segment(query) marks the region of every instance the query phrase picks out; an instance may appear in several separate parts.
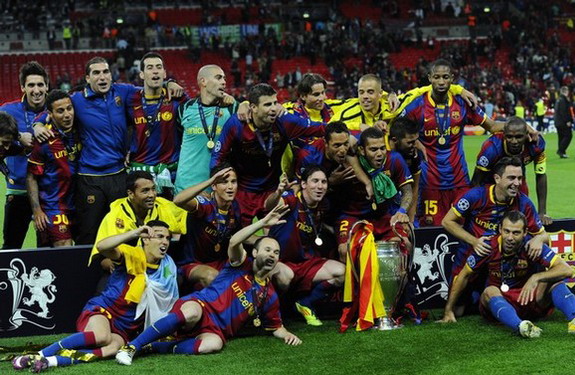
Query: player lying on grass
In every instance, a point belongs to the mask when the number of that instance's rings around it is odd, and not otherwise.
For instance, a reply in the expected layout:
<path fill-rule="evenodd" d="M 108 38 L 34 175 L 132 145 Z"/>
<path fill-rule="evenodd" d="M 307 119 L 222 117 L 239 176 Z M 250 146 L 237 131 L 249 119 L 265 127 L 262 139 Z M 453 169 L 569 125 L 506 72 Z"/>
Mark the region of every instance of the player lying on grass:
<path fill-rule="evenodd" d="M 263 326 L 266 330 L 272 331 L 274 336 L 282 340 L 289 345 L 300 345 L 301 340 L 282 326 L 278 297 L 270 280 L 270 273 L 279 261 L 280 250 L 278 242 L 270 237 L 263 237 L 254 243 L 253 259 L 248 259 L 242 243 L 259 230 L 284 223 L 280 218 L 290 209 L 286 206 L 277 206 L 261 220 L 242 229 L 231 237 L 228 251 L 229 261 L 211 284 L 202 290 L 180 298 L 176 303 L 170 314 L 156 322 L 135 339 L 119 350 L 116 356 L 117 362 L 124 365 L 131 365 L 134 355 L 146 346 L 145 351 L 185 354 L 202 354 L 218 352 L 222 349 L 227 339 L 232 338 L 247 321 L 252 320 L 255 327 Z M 176 339 L 171 341 L 154 342 L 157 340 L 177 332 Z"/>
<path fill-rule="evenodd" d="M 518 211 L 508 211 L 503 217 L 499 235 L 490 239 L 491 252 L 483 257 L 473 253 L 467 259 L 466 265 L 454 280 L 445 309 L 444 316 L 440 322 L 456 322 L 454 307 L 457 300 L 472 274 L 483 267 L 487 267 L 488 275 L 488 285 L 481 295 L 480 310 L 483 316 L 489 320 L 496 320 L 511 328 L 522 336 L 529 338 L 540 337 L 541 329 L 535 326 L 529 319 L 543 318 L 551 313 L 553 306 L 560 310 L 568 319 L 568 333 L 575 333 L 575 297 L 567 287 L 563 280 L 573 275 L 573 270 L 545 244 L 541 254 L 533 259 L 527 253 L 527 220 L 523 214 Z"/>
<path fill-rule="evenodd" d="M 13 367 L 18 370 L 30 367 L 31 372 L 42 372 L 49 367 L 64 366 L 90 361 L 97 358 L 106 358 L 115 355 L 119 348 L 138 334 L 144 327 L 144 322 L 148 324 L 164 316 L 171 308 L 178 296 L 176 277 L 177 273 L 175 263 L 166 253 L 169 246 L 171 236 L 167 224 L 161 221 L 150 221 L 146 225 L 125 233 L 109 237 L 98 242 L 97 248 L 100 253 L 115 262 L 116 266 L 103 293 L 89 300 L 76 323 L 78 332 L 59 341 L 43 349 L 36 355 L 26 355 L 13 358 Z M 134 247 L 126 244 L 141 238 L 141 246 Z M 152 298 L 158 302 L 155 308 L 150 307 Z"/>

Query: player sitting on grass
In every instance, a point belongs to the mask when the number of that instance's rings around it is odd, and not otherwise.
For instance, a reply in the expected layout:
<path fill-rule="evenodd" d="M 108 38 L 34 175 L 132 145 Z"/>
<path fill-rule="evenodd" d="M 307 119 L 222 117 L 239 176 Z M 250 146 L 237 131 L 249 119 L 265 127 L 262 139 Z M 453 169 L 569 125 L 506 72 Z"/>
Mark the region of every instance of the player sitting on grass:
<path fill-rule="evenodd" d="M 262 219 L 238 231 L 230 240 L 228 251 L 229 261 L 211 284 L 202 290 L 180 298 L 173 307 L 172 312 L 155 323 L 127 345 L 121 348 L 116 355 L 117 362 L 124 365 L 131 365 L 134 355 L 149 343 L 153 343 L 143 350 L 164 353 L 191 354 L 206 354 L 221 351 L 226 340 L 236 335 L 240 328 L 250 319 L 256 327 L 262 326 L 289 345 L 300 345 L 301 340 L 282 326 L 278 297 L 270 280 L 270 273 L 279 261 L 280 250 L 278 242 L 271 237 L 263 237 L 254 243 L 253 259 L 248 259 L 242 243 L 259 230 L 284 223 L 280 218 L 290 209 L 286 206 L 277 206 Z M 153 342 L 177 331 L 177 339 L 171 341 Z"/>
<path fill-rule="evenodd" d="M 36 355 L 17 356 L 12 362 L 14 369 L 19 370 L 30 367 L 31 372 L 41 372 L 50 367 L 70 365 L 113 356 L 121 346 L 137 335 L 144 327 L 144 321 L 148 324 L 164 316 L 171 308 L 178 296 L 176 277 L 177 273 L 176 266 L 172 259 L 166 254 L 171 238 L 167 223 L 160 221 L 149 221 L 146 225 L 125 233 L 106 238 L 97 243 L 97 248 L 100 253 L 115 262 L 116 266 L 103 293 L 88 301 L 76 323 L 78 332 L 59 341 L 43 349 Z M 141 238 L 142 246 L 134 247 L 125 243 Z M 154 308 L 152 299 L 158 302 Z"/>
<path fill-rule="evenodd" d="M 573 275 L 573 270 L 545 244 L 541 253 L 534 260 L 529 257 L 526 247 L 527 241 L 527 220 L 523 214 L 518 211 L 508 211 L 503 217 L 499 235 L 490 239 L 491 251 L 489 255 L 483 257 L 473 253 L 467 259 L 466 265 L 454 280 L 441 322 L 456 322 L 454 307 L 459 296 L 466 286 L 471 275 L 479 269 L 486 266 L 489 274 L 487 287 L 481 295 L 480 310 L 483 316 L 491 320 L 495 319 L 527 338 L 539 337 L 542 331 L 529 320 L 547 316 L 555 305 L 568 319 L 568 333 L 575 333 L 575 297 L 562 280 Z M 539 271 L 544 267 L 546 271 Z"/>

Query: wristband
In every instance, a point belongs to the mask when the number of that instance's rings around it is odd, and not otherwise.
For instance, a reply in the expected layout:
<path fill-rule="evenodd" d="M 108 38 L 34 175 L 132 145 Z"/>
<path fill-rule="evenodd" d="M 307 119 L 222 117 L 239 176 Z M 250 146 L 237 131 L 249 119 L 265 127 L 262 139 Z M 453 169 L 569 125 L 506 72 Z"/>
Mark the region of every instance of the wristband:
<path fill-rule="evenodd" d="M 399 213 L 406 214 L 407 214 L 407 212 L 405 208 L 400 207 L 397 212 Z"/>

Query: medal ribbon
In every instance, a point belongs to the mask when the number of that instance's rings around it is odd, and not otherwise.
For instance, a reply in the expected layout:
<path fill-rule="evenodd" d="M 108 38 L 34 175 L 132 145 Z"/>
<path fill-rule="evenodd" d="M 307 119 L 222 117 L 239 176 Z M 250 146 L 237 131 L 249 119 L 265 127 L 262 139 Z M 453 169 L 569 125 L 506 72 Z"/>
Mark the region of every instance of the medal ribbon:
<path fill-rule="evenodd" d="M 298 198 L 299 198 L 301 202 L 307 217 L 313 230 L 315 236 L 314 240 L 315 242 L 315 239 L 319 238 L 319 230 L 317 230 L 321 228 L 321 222 L 320 224 L 316 226 L 313 214 L 307 205 L 304 198 L 303 197 L 301 192 L 298 193 Z"/>
<path fill-rule="evenodd" d="M 258 139 L 258 141 L 264 152 L 271 161 L 271 156 L 273 152 L 273 134 L 271 130 L 270 129 L 269 135 L 267 148 L 265 142 L 262 135 L 259 130 L 255 127 L 255 133 Z"/>
<path fill-rule="evenodd" d="M 253 285 L 251 289 L 255 315 L 254 322 L 257 320 L 260 320 L 260 315 L 261 309 L 263 304 L 267 298 L 268 292 L 269 280 L 263 287 L 263 295 L 258 297 L 257 288 L 258 283 L 255 279 L 255 274 L 254 276 Z"/>
<path fill-rule="evenodd" d="M 211 131 L 208 127 L 204 110 L 201 102 L 198 102 L 198 108 L 203 128 L 205 133 L 209 140 L 209 141 L 213 141 L 215 139 L 217 128 L 217 124 L 219 119 L 220 113 L 220 107 L 216 106 L 214 117 L 211 129 Z"/>
<path fill-rule="evenodd" d="M 448 105 L 445 105 L 442 112 L 439 108 L 435 108 L 435 115 L 436 121 L 438 125 L 440 133 L 440 138 L 446 137 L 445 133 L 447 129 L 450 125 L 449 123 L 450 113 L 450 109 Z M 441 111 L 443 114 L 441 117 L 439 114 Z"/>
<path fill-rule="evenodd" d="M 149 111 L 148 111 L 151 106 L 146 103 L 145 95 L 142 89 L 141 96 L 142 102 L 142 106 L 144 113 L 146 117 L 146 134 L 149 136 L 151 132 L 152 128 L 156 128 L 160 121 L 157 118 L 163 102 L 163 94 L 159 97 L 158 102 L 154 107 L 152 111 L 153 115 L 148 115 Z"/>

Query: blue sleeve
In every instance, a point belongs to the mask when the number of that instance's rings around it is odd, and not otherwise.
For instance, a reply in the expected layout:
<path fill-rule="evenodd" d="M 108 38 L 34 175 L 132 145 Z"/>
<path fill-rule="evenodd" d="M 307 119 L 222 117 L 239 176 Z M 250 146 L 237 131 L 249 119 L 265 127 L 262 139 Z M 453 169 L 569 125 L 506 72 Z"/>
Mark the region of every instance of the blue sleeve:
<path fill-rule="evenodd" d="M 481 195 L 482 188 L 473 188 L 463 195 L 457 202 L 453 207 L 460 216 L 467 216 L 471 214 L 476 204 L 479 200 Z"/>
<path fill-rule="evenodd" d="M 287 137 L 291 140 L 302 137 L 323 137 L 325 134 L 325 123 L 311 121 L 310 119 L 306 119 L 294 114 L 287 113 L 278 118 L 281 124 L 284 128 L 286 132 Z"/>
<path fill-rule="evenodd" d="M 233 115 L 233 116 L 229 118 L 223 126 L 220 135 L 216 144 L 213 152 L 211 156 L 210 165 L 210 170 L 216 166 L 229 159 L 229 154 L 231 153 L 234 141 L 235 136 L 241 129 L 241 123 L 237 117 L 237 115 Z"/>

